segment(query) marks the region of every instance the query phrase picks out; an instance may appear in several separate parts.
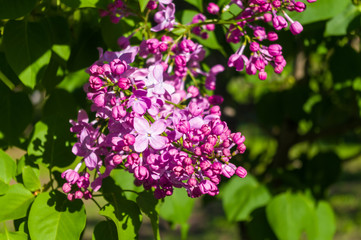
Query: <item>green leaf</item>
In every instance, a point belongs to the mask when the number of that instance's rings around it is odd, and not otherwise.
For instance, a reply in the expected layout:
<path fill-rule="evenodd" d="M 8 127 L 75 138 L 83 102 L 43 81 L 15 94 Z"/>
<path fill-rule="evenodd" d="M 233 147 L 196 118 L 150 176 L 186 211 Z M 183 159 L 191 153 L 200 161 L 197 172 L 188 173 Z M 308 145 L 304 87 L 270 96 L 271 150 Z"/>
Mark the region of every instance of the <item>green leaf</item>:
<path fill-rule="evenodd" d="M 0 103 L 1 101 L 0 108 L 1 115 L 0 122 L 0 131 L 4 134 L 3 139 L 12 145 L 19 146 L 19 138 L 23 133 L 26 127 L 30 124 L 32 120 L 33 108 L 29 98 L 28 94 L 24 92 L 13 92 L 8 88 L 1 83 L 0 84 Z"/>
<path fill-rule="evenodd" d="M 0 222 L 6 220 L 11 220 L 21 218 L 26 216 L 28 209 L 28 208 L 33 201 L 34 197 L 32 193 L 28 190 L 21 184 L 16 184 L 10 186 L 6 194 L 1 196 L 0 197 L 0 206 L 4 206 L 0 212 Z"/>
<path fill-rule="evenodd" d="M 101 33 L 104 41 L 110 49 L 119 50 L 119 47 L 117 41 L 120 36 L 123 36 L 128 37 L 134 30 L 135 23 L 132 19 L 128 19 L 128 21 L 123 20 L 121 21 L 117 24 L 112 23 L 108 17 L 102 19 L 100 23 L 101 29 Z"/>
<path fill-rule="evenodd" d="M 4 182 L 5 184 L 9 184 L 10 180 L 14 178 L 16 169 L 16 165 L 13 159 L 7 154 L 4 151 L 0 149 L 0 180 Z"/>
<path fill-rule="evenodd" d="M 140 194 L 136 200 L 136 201 L 142 212 L 143 212 L 150 218 L 152 226 L 154 237 L 154 239 L 160 240 L 159 224 L 159 214 L 158 216 L 159 208 L 158 201 L 154 196 L 153 192 L 149 191 L 145 191 Z"/>
<path fill-rule="evenodd" d="M 139 187 L 134 184 L 134 176 L 130 173 L 124 170 L 118 169 L 113 169 L 110 175 L 113 180 L 114 180 L 115 184 L 115 185 L 119 186 L 122 190 L 125 190 L 124 194 L 128 200 L 132 200 L 135 201 L 138 195 L 131 191 L 139 192 L 139 193 L 144 191 L 144 187 L 140 186 Z"/>
<path fill-rule="evenodd" d="M 159 215 L 166 220 L 172 222 L 173 224 L 177 224 L 181 225 L 182 229 L 182 240 L 186 237 L 189 226 L 188 221 L 193 211 L 193 207 L 196 199 L 189 197 L 184 189 L 175 188 L 172 195 L 165 198 L 163 203 L 160 206 Z"/>
<path fill-rule="evenodd" d="M 149 1 L 150 0 L 139 0 L 139 4 L 141 12 L 143 12 L 145 9 Z"/>
<path fill-rule="evenodd" d="M 3 240 L 26 240 L 28 239 L 28 235 L 26 233 L 22 232 L 7 232 L 7 230 L 5 230 L 5 233 L 0 233 L 0 239 Z"/>
<path fill-rule="evenodd" d="M 28 223 L 30 236 L 32 240 L 63 240 L 65 239 L 70 240 L 74 239 L 75 240 L 79 239 L 86 223 L 86 218 L 85 209 L 82 200 L 69 201 L 65 195 L 57 191 L 41 193 L 35 200 L 30 210 Z"/>
<path fill-rule="evenodd" d="M 114 206 L 111 204 L 107 204 L 100 212 L 101 215 L 110 218 L 115 223 L 117 230 L 119 240 L 126 239 L 136 239 L 138 235 L 138 231 L 139 231 L 142 220 L 142 216 L 138 206 L 135 202 L 122 198 L 117 196 Z"/>
<path fill-rule="evenodd" d="M 46 28 L 41 23 L 35 22 L 28 22 L 24 21 L 10 21 L 5 25 L 4 36 L 5 55 L 10 65 L 16 74 L 18 74 L 20 80 L 27 86 L 31 88 L 34 88 L 36 84 L 42 77 L 44 73 L 51 56 L 51 48 L 50 41 L 47 36 Z"/>
<path fill-rule="evenodd" d="M 87 69 L 82 69 L 75 72 L 68 73 L 65 77 L 63 81 L 58 85 L 58 88 L 61 88 L 67 90 L 68 92 L 72 92 L 77 89 L 82 87 L 88 80 L 89 78 L 89 74 L 84 71 Z"/>
<path fill-rule="evenodd" d="M 268 221 L 279 240 L 299 240 L 303 232 L 306 231 L 309 237 L 314 234 L 314 225 L 313 227 L 315 217 L 313 209 L 313 203 L 307 198 L 301 194 L 292 194 L 288 192 L 277 195 L 269 203 L 266 208 L 266 212 Z"/>
<path fill-rule="evenodd" d="M 346 9 L 350 2 L 349 0 L 328 0 L 326 1 L 318 1 L 313 3 L 307 4 L 307 10 L 301 13 L 293 12 L 289 13 L 289 16 L 294 19 L 292 20 L 298 21 L 302 24 L 307 24 L 319 21 L 327 20 L 336 16 L 342 12 Z"/>
<path fill-rule="evenodd" d="M 63 3 L 70 7 L 75 8 L 87 8 L 85 7 L 95 8 L 97 7 L 99 3 L 97 3 L 102 1 L 100 0 L 61 0 Z"/>
<path fill-rule="evenodd" d="M 41 189 L 41 185 L 39 177 L 39 169 L 28 166 L 25 166 L 22 171 L 22 175 L 24 186 L 28 189 L 33 192 L 37 190 Z"/>
<path fill-rule="evenodd" d="M 360 15 L 360 11 L 359 10 L 356 6 L 351 3 L 350 3 L 348 7 L 342 12 L 336 16 L 334 17 L 326 23 L 326 29 L 324 35 L 327 36 L 335 36 L 346 35 L 348 26 L 354 18 Z"/>
<path fill-rule="evenodd" d="M 117 230 L 115 225 L 113 221 L 101 221 L 95 226 L 94 231 L 92 236 L 92 240 L 113 240 L 118 238 L 117 234 Z"/>
<path fill-rule="evenodd" d="M 182 12 L 182 16 L 181 21 L 183 24 L 187 24 L 191 22 L 192 22 L 193 17 L 197 14 L 198 14 L 198 12 L 194 10 L 185 10 Z"/>
<path fill-rule="evenodd" d="M 52 46 L 52 49 L 64 62 L 68 60 L 70 56 L 70 48 L 71 34 L 67 19 L 61 16 L 50 16 L 45 19 L 45 20 L 47 24 L 47 30 L 48 30 Z"/>
<path fill-rule="evenodd" d="M 9 189 L 9 184 L 5 183 L 4 181 L 0 179 L 0 195 L 3 195 L 7 193 Z"/>
<path fill-rule="evenodd" d="M 28 146 L 28 154 L 29 156 L 42 157 L 43 155 L 45 150 L 44 147 L 46 141 L 46 137 L 48 130 L 48 126 L 44 123 L 41 121 L 40 121 L 35 124 L 32 137 L 30 142 Z"/>
<path fill-rule="evenodd" d="M 334 214 L 330 204 L 324 201 L 320 201 L 318 204 L 316 211 L 317 221 L 317 233 L 315 237 L 312 239 L 316 240 L 318 239 L 327 240 L 332 240 L 334 235 L 336 231 L 336 223 Z"/>
<path fill-rule="evenodd" d="M 14 19 L 25 15 L 29 13 L 35 6 L 38 1 L 36 0 L 0 0 L 0 7 L 1 5 L 0 12 L 0 19 Z"/>
<path fill-rule="evenodd" d="M 265 205 L 269 202 L 271 198 L 270 194 L 265 186 L 261 184 L 251 175 L 247 175 L 247 177 L 243 179 L 239 178 L 233 178 L 229 181 L 221 192 L 222 201 L 223 207 L 225 211 L 227 219 L 230 221 L 244 221 L 249 219 L 252 211 Z"/>
<path fill-rule="evenodd" d="M 187 2 L 198 8 L 200 11 L 201 12 L 203 12 L 203 0 L 184 0 Z"/>
<path fill-rule="evenodd" d="M 10 90 L 13 90 L 15 86 L 21 83 L 21 82 L 18 77 L 11 68 L 8 63 L 6 59 L 5 54 L 2 49 L 1 51 L 0 49 L 0 79 L 8 86 Z"/>
<path fill-rule="evenodd" d="M 103 193 L 104 198 L 109 202 L 100 212 L 100 214 L 112 220 L 115 224 L 117 229 L 118 235 L 118 239 L 133 239 L 137 238 L 140 227 L 142 220 L 142 215 L 138 206 L 135 202 L 127 199 L 124 195 L 124 191 L 120 187 L 115 184 L 114 180 L 110 177 L 103 179 L 101 189 Z M 133 184 L 133 181 L 131 181 L 127 184 Z M 126 182 L 126 179 L 121 180 Z"/>

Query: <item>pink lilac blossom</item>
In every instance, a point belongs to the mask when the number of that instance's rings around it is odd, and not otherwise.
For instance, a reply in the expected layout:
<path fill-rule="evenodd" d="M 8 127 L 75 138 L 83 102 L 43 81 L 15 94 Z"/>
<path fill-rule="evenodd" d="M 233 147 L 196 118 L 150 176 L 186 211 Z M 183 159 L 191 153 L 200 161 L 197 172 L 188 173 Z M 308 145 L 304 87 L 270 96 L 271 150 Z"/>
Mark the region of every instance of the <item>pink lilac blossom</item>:
<path fill-rule="evenodd" d="M 221 96 L 204 94 L 205 89 L 212 90 L 216 89 L 216 75 L 224 70 L 223 66 L 215 65 L 207 72 L 203 71 L 200 64 L 205 56 L 205 48 L 184 34 L 174 40 L 162 32 L 185 26 L 175 21 L 175 4 L 170 0 L 152 0 L 148 2 L 146 11 L 154 15 L 155 25 L 149 29 L 161 35 L 161 39 L 155 38 L 144 39 L 137 48 L 131 46 L 131 39 L 137 30 L 127 37 L 119 37 L 118 44 L 122 51 L 114 52 L 99 50 L 99 59 L 88 68 L 89 80 L 84 86 L 87 97 L 92 103 L 91 111 L 95 112 L 95 120 L 90 122 L 87 113 L 83 110 L 79 111 L 77 121 L 71 120 L 70 131 L 76 134 L 78 140 L 71 151 L 82 159 L 75 169 L 68 169 L 61 175 L 66 181 L 62 188 L 69 200 L 91 198 L 93 193 L 101 189 L 103 179 L 109 176 L 113 169 L 121 168 L 134 175 L 136 185 L 142 185 L 146 189 L 153 189 L 155 198 L 163 198 L 172 194 L 174 188 L 185 188 L 189 197 L 199 197 L 205 194 L 213 196 L 219 193 L 218 187 L 222 176 L 229 178 L 234 175 L 243 178 L 248 174 L 245 169 L 230 162 L 233 156 L 244 153 L 246 149 L 244 136 L 239 132 L 232 132 L 221 118 L 220 104 L 224 101 Z M 291 19 L 284 10 L 302 12 L 307 7 L 304 3 L 293 0 L 233 0 L 221 10 L 226 13 L 234 3 L 240 9 L 240 13 L 228 20 L 222 25 L 227 29 L 225 37 L 229 43 L 241 43 L 239 49 L 228 58 L 228 66 L 251 75 L 257 75 L 262 80 L 267 79 L 266 66 L 271 65 L 276 73 L 281 73 L 286 65 L 282 50 L 282 46 L 274 42 L 278 40 L 277 32 L 288 27 L 293 35 L 301 33 L 303 28 L 299 22 Z M 195 15 L 190 23 L 186 27 L 194 34 L 206 39 L 209 31 L 213 31 L 219 19 L 209 19 L 200 13 Z M 102 17 L 109 16 L 112 23 L 117 23 L 122 18 L 134 14 L 121 0 L 117 0 L 108 5 L 108 9 L 99 11 Z M 209 14 L 221 16 L 219 5 L 210 3 L 207 8 Z M 195 81 L 202 79 L 200 87 L 186 84 L 188 75 Z M 260 20 L 273 27 L 275 31 L 266 31 Z M 94 180 L 89 180 L 92 171 L 96 172 Z M 137 60 L 142 58 L 141 66 Z M 317 0 L 308 0 L 309 3 Z"/>
<path fill-rule="evenodd" d="M 173 74 L 158 61 L 143 68 L 130 67 L 141 49 L 130 47 L 119 52 L 100 52 L 100 58 L 89 69 L 89 82 L 84 88 L 93 104 L 92 110 L 96 112 L 97 119 L 90 123 L 86 111 L 80 110 L 77 121 L 71 121 L 72 126 L 71 131 L 77 134 L 78 141 L 73 148 L 73 153 L 83 158 L 76 168 L 65 171 L 62 176 L 67 182 L 62 186 L 69 199 L 90 198 L 92 193 L 101 189 L 102 179 L 106 178 L 114 168 L 120 166 L 134 175 L 136 184 L 143 185 L 145 189 L 154 189 L 155 198 L 163 198 L 172 194 L 174 187 L 186 189 L 190 197 L 198 197 L 205 194 L 213 196 L 219 193 L 218 186 L 222 176 L 230 177 L 236 173 L 243 178 L 247 172 L 243 172 L 230 162 L 231 156 L 244 153 L 246 148 L 244 144 L 245 138 L 240 132 L 232 133 L 225 122 L 220 120 L 221 112 L 218 105 L 223 101 L 221 97 L 201 95 L 196 86 L 189 86 L 189 95 L 185 91 L 185 75 Z M 215 76 L 225 68 L 219 65 L 214 66 L 209 73 L 203 72 L 195 62 L 195 59 L 204 59 L 203 49 L 190 40 L 183 40 L 172 49 L 183 57 L 180 65 L 189 68 L 191 72 L 207 79 L 213 87 L 215 86 Z M 147 51 L 153 47 L 144 45 L 149 58 L 160 53 Z M 91 171 L 95 171 L 97 176 L 92 182 L 89 177 Z M 126 89 L 118 86 L 123 86 L 124 79 L 128 79 L 130 83 Z M 171 65 L 176 63 L 177 59 L 169 59 Z M 92 84 L 94 76 L 98 78 L 97 84 Z"/>

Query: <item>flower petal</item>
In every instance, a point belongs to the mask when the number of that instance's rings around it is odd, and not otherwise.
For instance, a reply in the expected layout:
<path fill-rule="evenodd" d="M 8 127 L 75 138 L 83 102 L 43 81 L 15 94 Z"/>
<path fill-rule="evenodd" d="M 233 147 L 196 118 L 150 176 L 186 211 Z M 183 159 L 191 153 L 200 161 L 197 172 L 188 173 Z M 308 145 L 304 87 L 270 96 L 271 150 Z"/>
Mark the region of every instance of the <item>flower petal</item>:
<path fill-rule="evenodd" d="M 148 146 L 149 142 L 147 135 L 138 135 L 135 139 L 134 147 L 135 151 L 141 153 L 139 152 L 143 152 Z"/>
<path fill-rule="evenodd" d="M 91 152 L 88 156 L 84 158 L 85 163 L 88 169 L 91 171 L 97 166 L 98 158 L 98 156 L 93 152 Z"/>
<path fill-rule="evenodd" d="M 201 128 L 204 123 L 203 119 L 200 117 L 197 117 L 193 118 L 190 120 L 189 121 L 191 129 L 197 129 Z"/>
<path fill-rule="evenodd" d="M 149 142 L 152 147 L 157 150 L 162 149 L 164 148 L 168 141 L 167 138 L 162 136 L 156 135 L 157 136 L 152 136 L 149 138 Z"/>
<path fill-rule="evenodd" d="M 140 134 L 147 134 L 149 129 L 149 124 L 147 120 L 143 118 L 137 117 L 135 117 L 134 120 L 134 129 Z"/>
<path fill-rule="evenodd" d="M 149 130 L 148 134 L 149 132 L 152 136 L 156 135 L 159 135 L 164 132 L 164 131 L 166 128 L 166 123 L 165 121 L 160 119 L 160 120 L 155 121 L 151 126 L 149 129 Z"/>

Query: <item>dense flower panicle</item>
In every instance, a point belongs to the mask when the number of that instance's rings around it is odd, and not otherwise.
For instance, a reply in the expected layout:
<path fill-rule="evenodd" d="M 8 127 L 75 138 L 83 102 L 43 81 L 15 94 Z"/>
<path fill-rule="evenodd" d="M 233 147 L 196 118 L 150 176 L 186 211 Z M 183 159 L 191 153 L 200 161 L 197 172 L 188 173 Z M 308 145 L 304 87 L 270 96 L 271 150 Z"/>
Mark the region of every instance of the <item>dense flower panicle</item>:
<path fill-rule="evenodd" d="M 85 87 L 88 99 L 93 102 L 92 110 L 96 112 L 96 120 L 89 123 L 87 115 L 83 110 L 79 111 L 78 121 L 71 121 L 71 131 L 77 133 L 78 141 L 73 148 L 73 154 L 84 158 L 76 169 L 64 172 L 62 176 L 67 182 L 63 186 L 64 192 L 68 193 L 69 199 L 92 197 L 89 187 L 94 191 L 100 190 L 102 179 L 109 176 L 112 169 L 121 166 L 134 175 L 137 184 L 142 184 L 146 189 L 155 188 L 155 197 L 160 198 L 171 195 L 174 187 L 186 189 L 190 197 L 198 197 L 204 194 L 214 195 L 218 193 L 218 186 L 222 175 L 228 177 L 236 172 L 237 167 L 229 162 L 232 156 L 245 151 L 244 136 L 240 133 L 232 133 L 225 122 L 220 120 L 221 112 L 218 105 L 223 101 L 221 97 L 201 95 L 197 87 L 193 86 L 188 87 L 188 95 L 185 91 L 185 75 L 176 73 L 183 67 L 197 75 L 204 76 L 206 87 L 214 89 L 216 75 L 225 69 L 219 65 L 214 66 L 208 73 L 201 71 L 197 61 L 204 58 L 203 49 L 192 41 L 184 40 L 172 48 L 178 56 L 168 61 L 175 66 L 173 74 L 161 64 L 162 58 L 144 68 L 137 68 L 130 65 L 138 53 L 150 59 L 155 55 L 160 55 L 154 41 L 139 48 L 129 47 L 122 51 L 113 53 L 109 52 L 101 53 L 100 59 L 89 68 L 89 82 Z M 97 171 L 97 178 L 90 183 L 88 171 Z M 85 169 L 79 173 L 81 165 L 85 165 Z"/>
<path fill-rule="evenodd" d="M 84 86 L 87 97 L 92 103 L 91 111 L 95 112 L 95 120 L 90 122 L 87 113 L 83 110 L 79 111 L 77 121 L 71 120 L 72 127 L 70 131 L 77 135 L 78 140 L 72 148 L 72 152 L 83 159 L 74 170 L 70 169 L 61 174 L 66 181 L 62 190 L 68 194 L 68 200 L 92 198 L 92 193 L 100 189 L 104 178 L 108 177 L 113 169 L 122 168 L 135 176 L 135 185 L 143 185 L 145 189 L 153 189 L 155 198 L 163 198 L 172 194 L 174 187 L 186 189 L 190 197 L 197 197 L 207 194 L 213 196 L 219 193 L 218 186 L 222 176 L 229 178 L 234 175 L 243 178 L 248 174 L 245 169 L 230 162 L 233 156 L 244 153 L 246 149 L 244 136 L 239 132 L 233 133 L 222 119 L 219 105 L 224 101 L 221 96 L 204 94 L 216 89 L 216 76 L 225 69 L 222 65 L 215 65 L 208 71 L 203 70 L 200 63 L 205 57 L 205 51 L 202 45 L 186 36 L 192 33 L 204 39 L 208 38 L 210 31 L 215 31 L 215 24 L 222 24 L 226 30 L 225 39 L 230 43 L 241 44 L 238 50 L 229 57 L 228 66 L 251 75 L 257 75 L 261 81 L 267 79 L 266 66 L 271 65 L 276 73 L 281 73 L 286 65 L 281 46 L 274 42 L 278 40 L 277 32 L 288 27 L 294 36 L 304 30 L 300 23 L 291 19 L 284 10 L 302 12 L 307 8 L 304 3 L 293 0 L 233 0 L 220 11 L 220 7 L 214 3 L 208 3 L 206 15 L 200 13 L 195 15 L 190 23 L 185 26 L 175 21 L 175 4 L 170 0 L 149 0 L 145 10 L 154 17 L 153 27 L 143 26 L 143 30 L 148 30 L 148 38 L 144 38 L 138 47 L 131 47 L 131 39 L 142 26 L 128 36 L 121 36 L 117 42 L 122 51 L 114 52 L 99 50 L 99 59 L 87 69 L 89 80 Z M 121 18 L 136 14 L 120 0 L 115 0 L 107 9 L 99 11 L 102 17 L 109 16 L 112 23 L 117 23 Z M 239 14 L 225 21 L 220 21 L 223 12 L 229 11 L 231 4 L 241 9 Z M 174 39 L 167 33 L 178 28 L 185 28 L 188 32 Z M 95 171 L 95 179 L 91 182 L 89 172 Z M 275 30 L 267 31 L 263 23 L 270 25 Z M 206 19 L 211 15 L 219 17 L 219 19 Z M 162 37 L 156 39 L 152 34 Z"/>

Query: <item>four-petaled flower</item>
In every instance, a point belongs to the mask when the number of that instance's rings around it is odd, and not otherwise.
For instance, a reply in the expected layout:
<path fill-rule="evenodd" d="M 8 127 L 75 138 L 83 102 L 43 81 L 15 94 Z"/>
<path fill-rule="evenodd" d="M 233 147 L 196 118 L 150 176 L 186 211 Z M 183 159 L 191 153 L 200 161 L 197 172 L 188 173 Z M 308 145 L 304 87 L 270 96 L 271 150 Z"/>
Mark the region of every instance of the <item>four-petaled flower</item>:
<path fill-rule="evenodd" d="M 138 117 L 134 117 L 134 128 L 138 135 L 135 140 L 134 147 L 135 151 L 138 152 L 143 152 L 148 146 L 149 145 L 153 148 L 158 150 L 164 148 L 168 141 L 169 140 L 165 137 L 159 135 L 161 134 L 165 131 L 166 127 L 166 122 L 163 120 L 158 120 L 153 123 L 150 125 L 148 121 L 146 119 Z"/>

